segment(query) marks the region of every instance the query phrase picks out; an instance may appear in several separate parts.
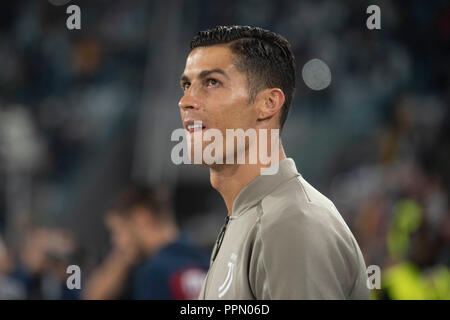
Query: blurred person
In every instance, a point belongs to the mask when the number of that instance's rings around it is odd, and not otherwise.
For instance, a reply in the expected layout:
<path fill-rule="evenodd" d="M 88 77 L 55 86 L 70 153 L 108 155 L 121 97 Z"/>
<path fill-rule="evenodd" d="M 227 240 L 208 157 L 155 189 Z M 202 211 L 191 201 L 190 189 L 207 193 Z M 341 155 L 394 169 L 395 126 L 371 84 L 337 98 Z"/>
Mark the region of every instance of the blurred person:
<path fill-rule="evenodd" d="M 125 219 L 115 212 L 111 211 L 105 216 L 105 223 L 111 235 L 112 249 L 103 261 L 101 265 L 94 269 L 89 278 L 83 292 L 83 299 L 133 299 L 132 284 L 132 276 L 134 267 L 138 260 L 137 247 L 133 241 L 132 231 L 127 224 Z"/>
<path fill-rule="evenodd" d="M 18 281 L 10 276 L 10 274 L 14 267 L 14 263 L 10 253 L 7 247 L 3 241 L 0 233 L 0 300 L 23 299 L 26 297 L 25 293 L 25 289 L 23 285 Z"/>
<path fill-rule="evenodd" d="M 10 273 L 13 268 L 13 262 L 10 255 L 9 251 L 2 239 L 2 235 L 0 233 L 0 300 L 9 299 L 21 299 L 25 298 L 25 295 L 23 286 L 9 276 Z"/>
<path fill-rule="evenodd" d="M 135 186 L 129 188 L 122 193 L 114 206 L 107 214 L 105 220 L 106 225 L 111 233 L 112 249 L 101 265 L 96 268 L 92 273 L 86 284 L 83 296 L 86 299 L 173 299 L 180 300 L 197 298 L 204 280 L 208 263 L 208 256 L 198 248 L 178 229 L 168 196 L 165 192 L 144 187 Z"/>
<path fill-rule="evenodd" d="M 374 299 L 408 300 L 450 299 L 450 269 L 447 264 L 439 260 L 438 250 L 443 243 L 439 237 L 433 235 L 428 216 L 419 202 L 413 199 L 404 198 L 397 201 L 393 208 L 392 217 L 387 236 L 387 244 L 389 255 L 389 261 L 383 268 L 381 279 L 381 290 L 374 290 L 373 295 Z"/>
<path fill-rule="evenodd" d="M 38 227 L 33 227 L 25 238 L 24 244 L 20 250 L 18 258 L 10 271 L 9 277 L 21 283 L 25 291 L 25 295 L 23 298 L 34 300 L 48 299 L 52 300 L 69 299 L 67 300 L 79 299 L 79 289 L 69 289 L 66 282 L 68 275 L 66 271 L 74 255 L 76 248 L 75 241 L 70 234 L 63 230 Z"/>
<path fill-rule="evenodd" d="M 281 142 L 267 139 L 270 143 L 258 147 L 272 150 L 268 157 L 276 156 L 279 162 L 272 162 L 270 168 L 277 168 L 275 174 L 261 174 L 266 165 L 259 158 L 256 164 L 249 164 L 248 153 L 244 164 L 229 164 L 224 162 L 200 163 L 209 167 L 211 184 L 223 197 L 228 214 L 213 251 L 209 270 L 199 299 L 369 299 L 365 262 L 355 238 L 332 202 L 313 187 L 298 173 L 294 160 L 286 157 Z M 278 34 L 258 28 L 238 26 L 220 26 L 200 33 L 192 40 L 184 71 L 180 80 L 183 96 L 178 103 L 189 146 L 195 153 L 196 145 L 195 137 L 211 129 L 217 129 L 224 135 L 228 129 L 251 129 L 282 130 L 291 102 L 295 85 L 295 66 L 294 57 L 288 41 Z M 221 153 L 230 153 L 235 160 L 239 155 L 236 148 Z M 250 150 L 250 142 L 243 148 L 246 153 Z M 207 143 L 203 141 L 201 147 L 203 151 Z M 258 142 L 262 135 L 257 131 Z M 277 142 L 280 148 L 273 150 Z M 195 126 L 199 120 L 202 126 Z"/>

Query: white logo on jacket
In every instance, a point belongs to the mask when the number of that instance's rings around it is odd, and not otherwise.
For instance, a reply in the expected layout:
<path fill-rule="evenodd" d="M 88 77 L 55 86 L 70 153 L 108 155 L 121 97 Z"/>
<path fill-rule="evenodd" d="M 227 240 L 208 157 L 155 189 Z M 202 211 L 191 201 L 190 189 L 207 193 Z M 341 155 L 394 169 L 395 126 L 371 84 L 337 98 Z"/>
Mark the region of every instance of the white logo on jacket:
<path fill-rule="evenodd" d="M 219 287 L 218 292 L 219 290 L 218 297 L 220 298 L 224 296 L 230 287 L 233 280 L 233 278 L 234 262 L 236 261 L 237 255 L 234 253 L 231 254 L 231 259 L 233 262 L 228 262 L 228 273 L 223 284 Z"/>

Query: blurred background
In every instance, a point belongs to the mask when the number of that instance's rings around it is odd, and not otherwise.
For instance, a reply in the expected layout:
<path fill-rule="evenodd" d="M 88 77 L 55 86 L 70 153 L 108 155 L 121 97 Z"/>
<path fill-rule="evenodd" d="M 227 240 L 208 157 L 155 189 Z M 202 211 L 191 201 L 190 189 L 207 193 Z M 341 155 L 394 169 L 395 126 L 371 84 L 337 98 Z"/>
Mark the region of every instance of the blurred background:
<path fill-rule="evenodd" d="M 151 1 L 131 0 L 105 1 L 24 0 L 0 2 L 0 299 L 71 299 L 80 297 L 79 293 L 65 290 L 66 266 L 76 264 L 82 269 L 82 283 L 103 260 L 111 248 L 110 234 L 105 224 L 105 214 L 123 189 L 133 184 L 162 187 L 171 192 L 178 225 L 202 249 L 210 251 L 226 215 L 226 208 L 219 194 L 209 185 L 209 170 L 188 165 L 173 165 L 169 154 L 176 143 L 169 140 L 172 130 L 182 127 L 177 104 L 182 94 L 178 81 L 189 50 L 189 42 L 197 32 L 214 26 L 235 24 L 258 26 L 282 34 L 292 45 L 297 64 L 297 90 L 283 134 L 285 149 L 305 179 L 333 201 L 357 239 L 368 265 L 379 265 L 382 273 L 382 290 L 372 290 L 372 299 L 450 299 L 450 121 L 450 2 L 441 0 L 399 2 L 395 1 L 269 0 L 226 1 L 184 0 Z M 301 76 L 302 65 L 315 57 L 330 66 L 332 83 L 325 90 L 313 91 L 306 86 Z M 68 30 L 66 8 L 74 3 L 81 8 L 81 30 Z M 381 30 L 368 30 L 366 9 L 373 3 L 381 8 Z M 40 286 L 33 285 L 30 275 L 40 274 Z"/>

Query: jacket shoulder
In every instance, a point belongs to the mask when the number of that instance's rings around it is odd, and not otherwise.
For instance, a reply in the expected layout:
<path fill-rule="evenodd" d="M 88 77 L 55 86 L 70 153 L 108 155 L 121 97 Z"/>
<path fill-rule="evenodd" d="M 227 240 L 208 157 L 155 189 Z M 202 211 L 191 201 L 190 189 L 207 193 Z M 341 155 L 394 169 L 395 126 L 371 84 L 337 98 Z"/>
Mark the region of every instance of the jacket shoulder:
<path fill-rule="evenodd" d="M 260 209 L 259 231 L 257 239 L 260 243 L 264 258 L 263 260 L 268 269 L 277 261 L 284 260 L 284 266 L 292 264 L 292 274 L 300 272 L 298 283 L 303 283 L 301 277 L 309 278 L 312 282 L 305 283 L 299 287 L 316 287 L 317 294 L 313 297 L 350 297 L 357 284 L 359 289 L 365 278 L 365 264 L 361 253 L 352 233 L 332 202 L 299 176 L 290 180 L 277 188 L 263 198 Z M 333 294 L 327 293 L 328 288 Z M 273 283 L 272 288 L 278 287 Z M 363 287 L 364 295 L 366 295 L 366 291 Z M 327 280 L 322 283 L 323 278 Z M 290 285 L 288 280 L 286 286 Z"/>
<path fill-rule="evenodd" d="M 317 223 L 319 227 L 322 224 L 327 225 L 336 223 L 340 225 L 342 224 L 346 227 L 345 223 L 332 201 L 325 196 L 307 182 L 302 176 L 298 176 L 287 181 L 265 196 L 261 202 L 262 214 L 262 222 L 270 223 L 274 219 L 288 223 L 293 220 L 300 221 L 303 223 Z"/>

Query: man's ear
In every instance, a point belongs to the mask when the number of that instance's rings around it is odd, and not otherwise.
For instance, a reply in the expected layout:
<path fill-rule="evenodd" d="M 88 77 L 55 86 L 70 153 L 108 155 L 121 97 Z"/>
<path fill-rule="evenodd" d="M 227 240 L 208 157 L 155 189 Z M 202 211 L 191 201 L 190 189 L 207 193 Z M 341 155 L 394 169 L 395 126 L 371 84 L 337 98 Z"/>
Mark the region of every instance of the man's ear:
<path fill-rule="evenodd" d="M 257 105 L 259 106 L 258 111 L 258 121 L 266 120 L 272 118 L 282 107 L 285 101 L 285 96 L 282 90 L 278 88 L 271 88 L 269 89 L 264 89 L 258 93 L 258 99 L 260 99 L 260 103 Z"/>

